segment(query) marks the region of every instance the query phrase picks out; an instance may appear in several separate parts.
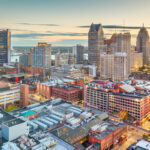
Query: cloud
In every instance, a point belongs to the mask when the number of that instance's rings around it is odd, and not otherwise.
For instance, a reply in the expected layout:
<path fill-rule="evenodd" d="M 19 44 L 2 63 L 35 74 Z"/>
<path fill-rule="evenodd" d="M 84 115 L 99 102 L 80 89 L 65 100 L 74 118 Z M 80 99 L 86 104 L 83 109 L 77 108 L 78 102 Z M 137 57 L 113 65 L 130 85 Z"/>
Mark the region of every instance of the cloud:
<path fill-rule="evenodd" d="M 140 26 L 141 27 L 137 26 L 126 26 L 112 25 L 103 25 L 103 28 L 110 29 L 139 29 L 142 27 Z M 79 28 L 88 28 L 91 26 L 76 26 Z M 150 29 L 150 27 L 145 27 L 149 29 Z"/>
<path fill-rule="evenodd" d="M 61 26 L 57 24 L 40 24 L 28 23 L 16 23 L 22 25 L 26 25 L 31 26 L 29 25 L 33 26 L 35 25 L 38 26 Z"/>
<path fill-rule="evenodd" d="M 53 33 L 54 32 L 50 33 L 46 34 L 48 33 L 26 33 L 16 34 L 12 34 L 12 37 L 15 38 L 34 38 L 38 37 L 53 36 L 86 36 L 89 34 L 85 33 L 57 33 L 59 32 Z"/>

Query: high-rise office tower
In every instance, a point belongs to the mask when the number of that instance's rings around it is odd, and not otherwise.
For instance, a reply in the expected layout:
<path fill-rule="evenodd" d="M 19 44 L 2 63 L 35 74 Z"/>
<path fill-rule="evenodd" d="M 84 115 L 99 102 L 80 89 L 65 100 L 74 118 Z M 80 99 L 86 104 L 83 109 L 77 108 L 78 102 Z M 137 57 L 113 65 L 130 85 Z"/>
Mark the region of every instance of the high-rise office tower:
<path fill-rule="evenodd" d="M 105 45 L 104 44 L 104 36 L 103 29 L 101 24 L 94 24 L 92 23 L 90 27 L 90 29 L 88 35 L 88 59 L 89 63 L 97 66 L 98 73 L 100 70 L 100 60 L 101 46 Z"/>
<path fill-rule="evenodd" d="M 3 63 L 8 63 L 10 59 L 10 54 L 11 40 L 11 35 L 10 30 L 6 29 L 8 30 L 0 30 L 0 66 L 3 66 Z"/>
<path fill-rule="evenodd" d="M 108 79 L 110 78 L 111 79 L 116 82 L 124 81 L 124 80 L 128 79 L 129 74 L 128 71 L 128 63 L 127 65 L 128 58 L 126 53 L 124 52 L 117 52 L 114 54 L 107 54 L 105 53 L 101 54 L 100 59 L 101 66 L 100 71 L 101 78 Z"/>
<path fill-rule="evenodd" d="M 73 47 L 73 54 L 75 59 L 75 63 L 78 64 L 83 64 L 84 54 L 84 46 L 77 44 L 77 45 Z"/>
<path fill-rule="evenodd" d="M 131 69 L 130 65 L 131 53 L 131 35 L 128 31 L 128 33 L 125 33 L 121 34 L 123 33 L 118 34 L 117 39 L 117 43 L 116 41 L 117 46 L 116 50 L 118 50 L 115 52 L 125 52 L 127 55 L 128 60 L 127 61 L 128 70 L 128 74 L 130 74 L 130 67 Z"/>
<path fill-rule="evenodd" d="M 128 69 L 129 69 L 128 66 L 129 68 L 127 61 L 128 63 L 128 58 L 127 53 L 123 52 L 117 52 L 119 53 L 115 53 L 114 56 L 114 70 L 113 79 L 112 77 L 113 81 L 114 81 L 118 82 L 123 81 L 128 79 L 129 74 Z"/>
<path fill-rule="evenodd" d="M 100 63 L 101 65 L 100 70 L 100 74 L 101 78 L 107 79 L 110 78 L 112 79 L 114 72 L 114 54 L 110 54 L 105 53 L 101 54 L 100 59 Z"/>
<path fill-rule="evenodd" d="M 137 38 L 136 47 L 136 51 L 144 53 L 143 54 L 143 63 L 144 65 L 148 65 L 149 55 L 150 57 L 150 52 L 148 51 L 150 51 L 149 36 L 148 32 L 145 27 L 142 27 L 139 32 Z"/>
<path fill-rule="evenodd" d="M 32 57 L 32 67 L 39 68 L 50 69 L 51 65 L 51 44 L 43 43 L 39 42 L 41 43 L 38 43 L 38 46 L 34 47 L 31 49 Z"/>

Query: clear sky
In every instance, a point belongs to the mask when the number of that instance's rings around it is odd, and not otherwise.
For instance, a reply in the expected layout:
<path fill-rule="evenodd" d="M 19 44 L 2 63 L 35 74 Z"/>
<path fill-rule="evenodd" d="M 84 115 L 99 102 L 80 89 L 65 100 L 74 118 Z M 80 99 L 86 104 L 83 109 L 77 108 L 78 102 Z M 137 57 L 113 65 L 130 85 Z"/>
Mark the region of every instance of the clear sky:
<path fill-rule="evenodd" d="M 123 28 L 113 26 L 124 26 L 124 28 L 132 34 L 132 43 L 135 44 L 135 39 L 139 29 L 136 27 L 140 27 L 144 23 L 145 27 L 150 27 L 150 0 L 0 0 L 0 29 L 5 29 L 7 28 L 11 29 L 12 35 L 12 46 L 25 46 L 36 45 L 38 41 L 44 41 L 56 46 L 72 46 L 76 44 L 80 44 L 87 45 L 87 34 L 89 29 L 88 26 L 92 23 L 102 23 L 104 27 L 105 36 L 108 38 L 112 33 L 117 32 L 123 32 Z"/>

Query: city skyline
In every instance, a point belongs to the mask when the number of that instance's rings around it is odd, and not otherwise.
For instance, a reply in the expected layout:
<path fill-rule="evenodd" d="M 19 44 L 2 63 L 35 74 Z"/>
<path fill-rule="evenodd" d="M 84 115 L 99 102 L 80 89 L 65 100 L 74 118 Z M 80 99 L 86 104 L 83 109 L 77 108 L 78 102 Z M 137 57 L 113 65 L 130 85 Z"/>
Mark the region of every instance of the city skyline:
<path fill-rule="evenodd" d="M 104 29 L 105 37 L 109 38 L 112 33 L 117 32 L 117 33 L 126 31 L 127 32 L 131 32 L 132 38 L 132 44 L 135 44 L 136 38 L 138 32 L 140 27 L 144 24 L 145 27 L 150 27 L 150 22 L 148 18 L 148 15 L 150 11 L 148 7 L 150 3 L 150 1 L 146 0 L 128 0 L 124 1 L 116 0 L 113 1 L 109 0 L 104 1 L 100 0 L 79 0 L 75 1 L 57 0 L 54 1 L 50 0 L 46 0 L 42 1 L 38 0 L 34 1 L 34 0 L 21 1 L 17 0 L 10 1 L 6 0 L 0 0 L 1 4 L 0 7 L 0 16 L 1 18 L 0 29 L 5 29 L 9 28 L 12 33 L 12 46 L 33 46 L 37 44 L 37 42 L 41 42 L 45 41 L 55 46 L 72 46 L 76 44 L 82 44 L 85 46 L 87 46 L 89 26 L 93 23 L 102 23 Z M 8 9 L 6 12 L 6 8 Z"/>

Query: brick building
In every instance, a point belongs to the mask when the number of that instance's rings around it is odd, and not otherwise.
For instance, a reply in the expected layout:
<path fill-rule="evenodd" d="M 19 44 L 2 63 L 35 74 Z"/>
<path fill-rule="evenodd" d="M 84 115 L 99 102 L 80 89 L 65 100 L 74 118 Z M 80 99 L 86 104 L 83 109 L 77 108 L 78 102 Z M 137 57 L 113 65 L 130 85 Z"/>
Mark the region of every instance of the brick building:
<path fill-rule="evenodd" d="M 89 143 L 96 144 L 94 143 L 99 143 L 99 149 L 101 150 L 112 149 L 113 145 L 119 144 L 121 142 L 126 139 L 127 127 L 128 126 L 122 123 L 120 123 L 114 122 L 110 120 L 108 121 L 107 122 L 100 125 L 99 124 L 95 125 L 91 128 L 91 132 L 89 133 L 89 137 L 88 139 Z"/>
<path fill-rule="evenodd" d="M 82 100 L 83 98 L 83 87 L 78 86 L 69 84 L 64 84 L 62 85 L 57 85 L 52 88 L 53 94 L 54 97 L 57 98 L 62 98 L 64 100 L 72 102 L 76 102 Z"/>
<path fill-rule="evenodd" d="M 132 116 L 137 122 L 138 123 L 142 123 L 145 119 L 150 113 L 150 89 L 146 89 L 146 87 L 141 89 L 141 85 L 143 88 L 144 84 L 140 83 L 134 85 L 130 85 L 126 83 L 118 83 L 110 82 L 107 80 L 105 81 L 94 81 L 85 86 L 84 91 L 84 100 L 85 106 L 87 106 L 95 108 L 100 110 L 105 111 L 111 114 L 116 113 L 121 113 L 121 111 L 127 112 L 128 116 Z"/>
<path fill-rule="evenodd" d="M 20 87 L 20 107 L 24 107 L 28 105 L 29 103 L 29 85 L 23 84 L 21 84 Z"/>

